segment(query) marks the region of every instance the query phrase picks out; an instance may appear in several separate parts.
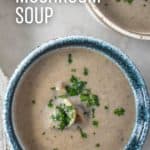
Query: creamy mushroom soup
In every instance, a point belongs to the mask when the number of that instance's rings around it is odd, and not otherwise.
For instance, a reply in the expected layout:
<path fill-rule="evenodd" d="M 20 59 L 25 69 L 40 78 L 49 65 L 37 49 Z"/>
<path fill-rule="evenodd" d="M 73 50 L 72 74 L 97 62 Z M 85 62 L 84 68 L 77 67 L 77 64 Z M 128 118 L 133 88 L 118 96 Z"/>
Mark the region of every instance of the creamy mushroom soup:
<path fill-rule="evenodd" d="M 127 80 L 119 68 L 107 58 L 97 52 L 80 48 L 67 48 L 52 52 L 51 52 L 44 56 L 38 61 L 33 64 L 24 75 L 17 88 L 13 105 L 13 114 L 15 130 L 21 144 L 25 150 L 95 150 L 99 149 L 104 150 L 122 150 L 129 140 L 135 121 L 135 106 L 133 93 Z"/>
<path fill-rule="evenodd" d="M 150 11 L 150 1 L 146 0 L 101 0 L 101 2 L 100 4 L 96 4 L 96 6 L 103 14 L 105 16 L 112 22 L 122 28 L 130 32 L 144 34 L 150 35 L 150 15 L 149 17 Z"/>

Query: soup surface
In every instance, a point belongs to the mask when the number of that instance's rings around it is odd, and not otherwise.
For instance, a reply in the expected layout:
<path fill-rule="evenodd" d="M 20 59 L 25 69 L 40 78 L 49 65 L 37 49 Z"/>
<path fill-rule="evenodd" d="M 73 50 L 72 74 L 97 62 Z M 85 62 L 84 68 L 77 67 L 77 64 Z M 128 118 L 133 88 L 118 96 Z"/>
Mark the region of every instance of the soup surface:
<path fill-rule="evenodd" d="M 96 5 L 99 10 L 110 20 L 117 25 L 126 30 L 131 32 L 150 35 L 150 1 L 146 0 L 133 0 L 132 4 L 124 0 L 116 1 L 118 0 L 101 0 L 101 3 Z"/>
<path fill-rule="evenodd" d="M 15 131 L 20 138 L 20 142 L 24 147 L 25 150 L 95 150 L 99 149 L 104 150 L 122 150 L 127 143 L 131 134 L 134 125 L 135 117 L 135 111 L 134 96 L 126 78 L 125 77 L 118 67 L 105 57 L 97 52 L 92 51 L 79 48 L 68 48 L 53 52 L 52 52 L 44 56 L 38 61 L 33 64 L 23 77 L 17 88 L 13 105 L 13 114 Z M 65 99 L 72 99 L 73 103 L 85 103 L 88 111 L 91 107 L 92 116 L 88 116 L 85 112 L 83 116 L 78 116 L 78 122 L 76 121 L 69 127 L 59 129 L 51 126 L 50 116 L 52 114 L 50 102 L 51 99 L 55 100 L 57 98 L 56 91 L 59 86 L 61 82 L 69 83 L 72 77 L 81 81 L 86 81 L 86 90 L 90 93 L 91 99 L 87 96 L 88 101 L 81 101 L 82 93 L 77 96 L 66 96 Z M 63 88 L 63 92 L 57 91 L 64 94 L 65 90 Z M 90 100 L 95 100 L 92 104 Z M 86 115 L 86 120 L 84 117 Z"/>

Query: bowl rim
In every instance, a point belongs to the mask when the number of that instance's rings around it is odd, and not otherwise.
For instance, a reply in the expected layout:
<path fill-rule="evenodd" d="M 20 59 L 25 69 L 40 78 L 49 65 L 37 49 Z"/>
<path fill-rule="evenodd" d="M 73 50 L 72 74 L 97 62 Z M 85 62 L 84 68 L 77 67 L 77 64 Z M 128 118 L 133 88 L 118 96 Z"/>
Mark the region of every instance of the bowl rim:
<path fill-rule="evenodd" d="M 141 150 L 144 143 L 148 134 L 150 123 L 150 99 L 146 85 L 143 78 L 140 73 L 136 67 L 126 54 L 124 54 L 121 50 L 106 42 L 101 40 L 96 39 L 92 37 L 76 36 L 71 36 L 67 37 L 61 38 L 55 40 L 51 40 L 34 49 L 28 56 L 24 58 L 24 59 L 17 68 L 13 74 L 9 82 L 6 93 L 4 101 L 3 118 L 4 128 L 9 142 L 12 149 L 17 150 L 22 150 L 23 148 L 19 142 L 19 141 L 16 135 L 13 127 L 12 112 L 12 106 L 14 94 L 18 84 L 22 76 L 26 70 L 31 64 L 42 56 L 50 52 L 61 48 L 70 47 L 78 47 L 90 49 L 98 52 L 109 58 L 109 59 L 119 67 L 127 79 L 132 89 L 133 93 L 135 97 L 136 117 L 134 128 L 131 134 L 131 136 L 127 144 L 124 149 L 126 150 L 130 150 L 134 149 L 137 150 Z"/>
<path fill-rule="evenodd" d="M 89 1 L 85 4 L 87 8 L 92 14 L 94 16 L 98 22 L 102 22 L 107 26 L 115 31 L 116 31 L 121 34 L 130 37 L 137 39 L 144 40 L 150 40 L 150 34 L 145 34 L 133 32 L 131 32 L 125 29 L 118 25 L 114 22 L 108 19 L 97 7 L 95 3 Z"/>

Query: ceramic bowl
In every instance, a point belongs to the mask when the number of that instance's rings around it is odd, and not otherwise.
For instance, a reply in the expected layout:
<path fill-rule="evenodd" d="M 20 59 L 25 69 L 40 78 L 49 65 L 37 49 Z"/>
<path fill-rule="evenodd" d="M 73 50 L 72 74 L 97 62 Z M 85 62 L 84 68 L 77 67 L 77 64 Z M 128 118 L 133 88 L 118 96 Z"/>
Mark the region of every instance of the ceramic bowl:
<path fill-rule="evenodd" d="M 99 22 L 100 21 L 101 21 L 111 28 L 120 33 L 128 36 L 131 37 L 139 39 L 150 40 L 150 3 L 149 1 L 139 0 L 134 0 L 131 5 L 123 0 L 122 0 L 119 2 L 118 2 L 115 0 L 101 0 L 101 2 L 99 3 L 88 2 L 87 5 L 87 6 L 91 13 L 95 15 Z"/>
<path fill-rule="evenodd" d="M 115 47 L 103 41 L 88 37 L 72 36 L 74 37 L 67 37 L 54 40 L 48 42 L 42 45 L 31 52 L 21 63 L 17 68 L 10 80 L 6 94 L 4 104 L 4 121 L 5 131 L 7 135 L 8 139 L 13 150 L 21 150 L 22 148 L 18 138 L 15 133 L 13 124 L 12 115 L 13 114 L 12 110 L 12 106 L 14 98 L 13 99 L 14 95 L 17 86 L 25 72 L 30 66 L 32 64 L 42 56 L 45 55 L 50 52 L 60 48 L 67 47 L 82 47 L 97 51 L 108 58 L 120 68 L 130 84 L 134 94 L 136 107 L 136 119 L 133 131 L 129 140 L 124 149 L 127 150 L 141 150 L 148 133 L 150 121 L 150 100 L 146 86 L 144 81 L 141 75 L 136 67 L 133 63 L 122 51 Z"/>

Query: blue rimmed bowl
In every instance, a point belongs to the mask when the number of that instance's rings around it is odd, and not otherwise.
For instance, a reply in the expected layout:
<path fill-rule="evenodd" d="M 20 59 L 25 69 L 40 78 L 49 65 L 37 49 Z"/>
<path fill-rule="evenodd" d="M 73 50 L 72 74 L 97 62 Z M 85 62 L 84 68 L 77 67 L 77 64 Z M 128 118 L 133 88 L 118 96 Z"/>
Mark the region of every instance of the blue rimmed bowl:
<path fill-rule="evenodd" d="M 150 122 L 150 98 L 144 81 L 140 73 L 136 67 L 130 59 L 122 52 L 117 48 L 103 41 L 95 39 L 90 37 L 73 36 L 71 37 L 67 37 L 54 40 L 52 40 L 44 44 L 37 48 L 25 58 L 17 68 L 10 80 L 6 94 L 4 104 L 4 114 L 3 112 L 5 131 L 6 133 L 11 146 L 13 150 L 21 150 L 23 149 L 15 132 L 14 129 L 12 117 L 13 112 L 12 111 L 12 104 L 14 99 L 14 95 L 19 82 L 21 78 L 25 72 L 30 66 L 32 64 L 42 56 L 50 52 L 60 48 L 67 47 L 80 47 L 89 48 L 95 50 L 96 50 L 107 57 L 119 67 L 128 80 L 133 91 L 135 99 L 136 109 L 136 119 L 133 131 L 132 132 L 131 136 L 127 144 L 124 149 L 127 150 L 141 150 L 148 133 Z"/>

